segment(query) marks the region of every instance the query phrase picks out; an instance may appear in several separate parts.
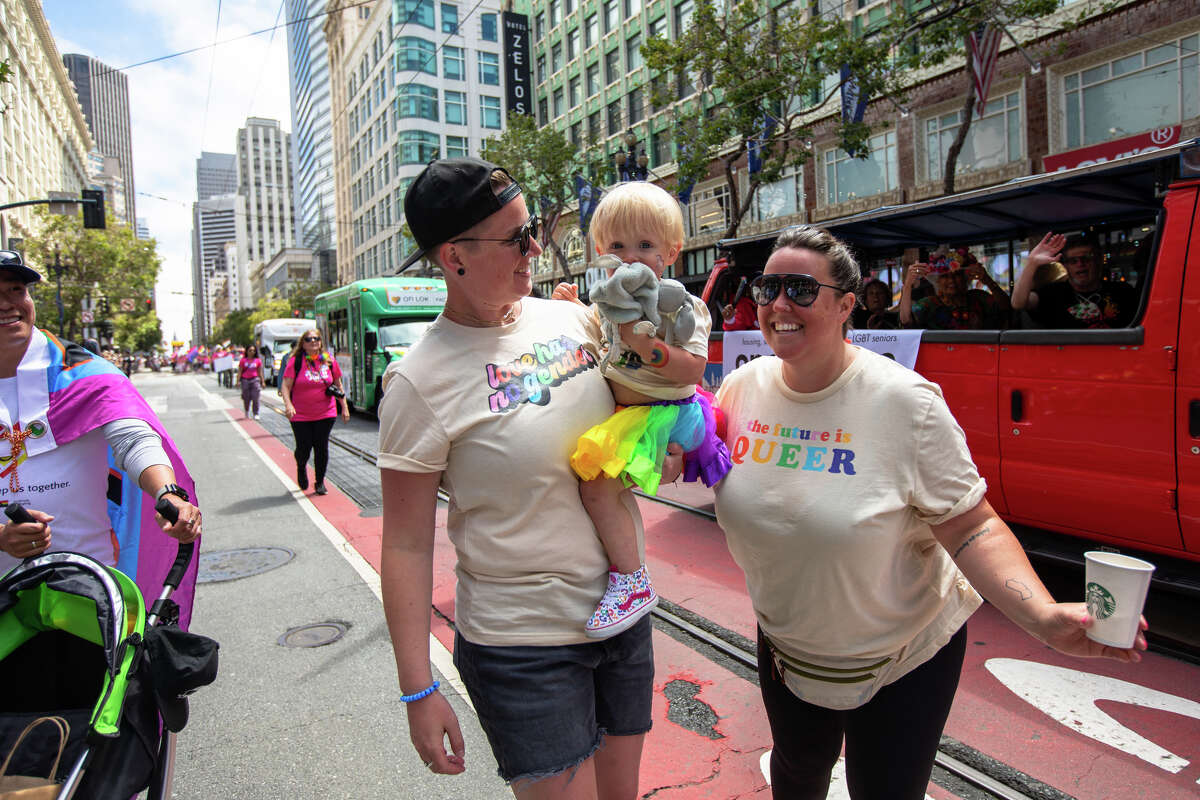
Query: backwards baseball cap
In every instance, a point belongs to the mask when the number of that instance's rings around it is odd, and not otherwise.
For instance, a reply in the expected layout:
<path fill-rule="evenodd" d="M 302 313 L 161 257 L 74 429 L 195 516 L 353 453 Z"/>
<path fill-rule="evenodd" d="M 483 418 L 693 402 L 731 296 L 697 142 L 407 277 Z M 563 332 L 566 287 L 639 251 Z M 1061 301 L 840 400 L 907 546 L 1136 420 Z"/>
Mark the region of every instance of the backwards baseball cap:
<path fill-rule="evenodd" d="M 12 250 L 0 250 L 0 274 L 7 273 L 26 284 L 39 283 L 42 279 L 41 274 L 25 265 L 20 253 Z"/>
<path fill-rule="evenodd" d="M 427 165 L 409 188 L 405 200 L 405 218 L 418 246 L 417 250 L 406 259 L 397 272 L 402 271 L 435 247 L 458 236 L 501 209 L 522 191 L 515 179 L 497 195 L 492 188 L 489 178 L 497 169 L 512 178 L 506 169 L 477 158 L 438 159 Z"/>

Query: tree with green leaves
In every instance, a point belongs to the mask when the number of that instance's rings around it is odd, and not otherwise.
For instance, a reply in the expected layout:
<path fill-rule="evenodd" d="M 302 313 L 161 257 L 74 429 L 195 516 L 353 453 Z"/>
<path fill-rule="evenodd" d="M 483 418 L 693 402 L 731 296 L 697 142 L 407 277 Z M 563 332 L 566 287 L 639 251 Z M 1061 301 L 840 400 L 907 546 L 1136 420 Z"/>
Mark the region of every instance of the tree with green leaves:
<path fill-rule="evenodd" d="M 157 318 L 148 304 L 161 266 L 154 240 L 139 240 L 129 226 L 111 222 L 106 229 L 84 229 L 79 215 L 61 216 L 39 207 L 36 211 L 38 233 L 25 240 L 25 260 L 46 278 L 34 293 L 38 325 L 56 332 L 60 331 L 56 291 L 61 270 L 63 335 L 70 339 L 80 339 L 83 327 L 82 314 L 85 298 L 90 297 L 94 304 L 104 297 L 107 301 L 108 313 L 96 312 L 95 324 L 111 323 L 114 331 L 125 331 L 127 340 L 145 342 L 148 335 L 132 335 L 144 327 L 141 322 L 134 324 L 133 319 Z M 121 311 L 121 299 L 131 299 L 134 304 L 132 311 Z M 162 339 L 157 334 L 151 346 L 157 346 Z"/>
<path fill-rule="evenodd" d="M 254 311 L 250 309 L 233 310 L 225 315 L 217 326 L 213 334 L 210 338 L 210 345 L 227 341 L 243 347 L 253 342 L 253 325 L 250 321 Z"/>
<path fill-rule="evenodd" d="M 161 323 L 157 315 L 150 311 L 140 311 L 136 313 L 127 313 L 116 314 L 113 330 L 113 343 L 117 348 L 137 352 L 155 352 L 160 349 L 162 341 Z"/>
<path fill-rule="evenodd" d="M 523 188 L 527 200 L 546 224 L 548 230 L 539 236 L 548 243 L 565 281 L 572 281 L 566 256 L 554 239 L 555 228 L 565 208 L 575 200 L 574 175 L 586 171 L 590 151 L 573 146 L 563 132 L 549 126 L 540 127 L 532 116 L 512 112 L 507 119 L 506 130 L 497 136 L 484 139 L 482 157 L 506 169 Z"/>
<path fill-rule="evenodd" d="M 697 0 L 689 27 L 678 39 L 652 38 L 642 48 L 643 57 L 655 76 L 652 83 L 656 106 L 672 105 L 680 189 L 708 177 L 714 161 L 725 176 L 730 198 L 730 222 L 724 236 L 735 236 L 760 187 L 780 179 L 786 170 L 799 168 L 813 156 L 809 144 L 822 107 L 839 96 L 844 82 L 854 80 L 859 96 L 868 100 L 883 98 L 902 105 L 919 69 L 940 65 L 953 57 L 963 57 L 966 35 L 986 20 L 1013 22 L 1044 16 L 1055 8 L 1058 0 L 928 0 L 890 5 L 887 16 L 864 31 L 843 18 L 840 4 L 833 13 L 812 14 L 809 4 L 789 4 L 774 9 L 768 0 L 742 0 L 726 6 L 713 0 Z M 835 127 L 840 149 L 865 159 L 873 125 L 838 115 Z M 761 168 L 750 175 L 749 188 L 743 193 L 735 169 L 752 151 L 761 158 Z M 696 92 L 678 101 L 677 86 L 691 83 Z"/>

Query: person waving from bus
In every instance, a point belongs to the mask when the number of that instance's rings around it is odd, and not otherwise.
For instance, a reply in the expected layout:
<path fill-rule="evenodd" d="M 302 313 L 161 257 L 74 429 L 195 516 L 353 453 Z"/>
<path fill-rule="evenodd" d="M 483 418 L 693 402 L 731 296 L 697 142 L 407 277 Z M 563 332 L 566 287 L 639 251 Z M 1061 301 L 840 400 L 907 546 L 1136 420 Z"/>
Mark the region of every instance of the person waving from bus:
<path fill-rule="evenodd" d="M 328 460 L 328 441 L 340 404 L 343 421 L 349 422 L 349 409 L 342 383 L 342 373 L 339 365 L 323 347 L 321 331 L 315 328 L 304 331 L 289 357 L 285 370 L 282 374 L 281 391 L 285 405 L 285 412 L 291 424 L 295 440 L 294 454 L 297 467 L 297 483 L 302 491 L 308 489 L 307 463 L 311 452 L 314 462 L 314 493 L 321 496 L 327 493 L 324 481 Z"/>

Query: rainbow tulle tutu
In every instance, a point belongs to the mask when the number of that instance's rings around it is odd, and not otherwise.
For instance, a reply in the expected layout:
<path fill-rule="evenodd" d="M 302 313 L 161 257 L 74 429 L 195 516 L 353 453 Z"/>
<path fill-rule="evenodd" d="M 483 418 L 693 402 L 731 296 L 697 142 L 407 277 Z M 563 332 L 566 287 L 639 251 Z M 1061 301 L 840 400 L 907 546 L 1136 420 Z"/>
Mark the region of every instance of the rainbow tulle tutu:
<path fill-rule="evenodd" d="M 731 463 L 726 447 L 716 434 L 717 427 L 710 394 L 698 389 L 696 393 L 687 399 L 621 407 L 605 421 L 589 429 L 580 437 L 570 462 L 577 475 L 586 480 L 593 480 L 603 475 L 613 478 L 621 478 L 626 485 L 636 485 L 647 494 L 656 495 L 661 478 L 662 466 L 668 443 L 678 443 L 685 451 L 684 481 L 694 481 L 698 478 L 711 487 L 729 471 Z"/>

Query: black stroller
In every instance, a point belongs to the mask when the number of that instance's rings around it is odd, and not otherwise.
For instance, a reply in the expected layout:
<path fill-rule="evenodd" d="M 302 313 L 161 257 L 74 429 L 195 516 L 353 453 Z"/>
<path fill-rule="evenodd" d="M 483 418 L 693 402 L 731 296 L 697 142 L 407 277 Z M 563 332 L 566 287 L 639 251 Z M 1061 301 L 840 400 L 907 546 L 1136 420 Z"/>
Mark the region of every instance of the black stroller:
<path fill-rule="evenodd" d="M 129 577 L 86 556 L 65 551 L 27 559 L 0 579 L 0 686 L 7 687 L 0 701 L 0 759 L 8 753 L 27 724 L 42 716 L 60 716 L 71 728 L 56 780 L 60 781 L 58 800 L 127 800 L 147 788 L 150 800 L 170 797 L 175 735 L 187 722 L 188 710 L 186 694 L 216 678 L 217 642 L 178 629 L 178 607 L 170 598 L 189 565 L 195 546 L 181 543 L 160 597 L 147 613 L 141 593 Z M 60 750 L 60 733 L 54 725 L 40 725 L 32 730 L 11 757 L 8 774 L 48 776 Z M 15 521 L 31 521 L 24 509 L 14 503 L 4 510 Z M 176 513 L 170 503 L 161 501 L 156 510 L 170 520 Z"/>

